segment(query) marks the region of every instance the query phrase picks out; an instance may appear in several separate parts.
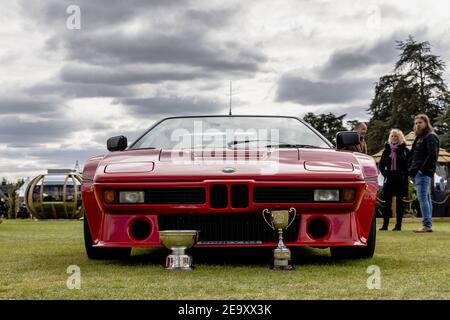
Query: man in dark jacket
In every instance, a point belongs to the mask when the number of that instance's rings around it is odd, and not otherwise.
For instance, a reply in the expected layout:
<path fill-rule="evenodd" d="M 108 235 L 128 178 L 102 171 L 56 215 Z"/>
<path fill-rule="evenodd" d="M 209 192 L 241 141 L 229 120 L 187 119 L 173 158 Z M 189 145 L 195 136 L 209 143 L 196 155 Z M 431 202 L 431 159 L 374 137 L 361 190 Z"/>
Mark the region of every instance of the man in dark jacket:
<path fill-rule="evenodd" d="M 423 114 L 420 114 L 415 117 L 414 130 L 416 137 L 413 143 L 411 150 L 409 162 L 409 175 L 414 178 L 414 182 L 416 187 L 416 192 L 423 218 L 423 227 L 415 231 L 420 233 L 427 232 L 432 232 L 432 205 L 430 191 L 430 185 L 436 169 L 436 165 L 439 151 L 439 138 L 434 132 L 434 130 L 427 115 Z"/>

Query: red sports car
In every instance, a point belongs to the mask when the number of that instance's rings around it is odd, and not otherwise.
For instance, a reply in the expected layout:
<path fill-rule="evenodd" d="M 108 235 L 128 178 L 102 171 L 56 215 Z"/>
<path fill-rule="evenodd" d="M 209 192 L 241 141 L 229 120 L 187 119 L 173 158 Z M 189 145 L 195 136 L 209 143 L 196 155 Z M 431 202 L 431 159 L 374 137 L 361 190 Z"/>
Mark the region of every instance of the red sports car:
<path fill-rule="evenodd" d="M 83 168 L 82 197 L 85 215 L 84 223 L 85 243 L 88 257 L 94 259 L 119 258 L 129 256 L 132 247 L 161 247 L 158 230 L 200 230 L 197 247 L 224 247 L 259 246 L 276 247 L 278 238 L 272 229 L 267 226 L 262 215 L 264 209 L 273 210 L 296 209 L 296 218 L 283 234 L 287 247 L 302 246 L 330 248 L 333 257 L 362 258 L 372 257 L 375 249 L 376 231 L 374 210 L 378 188 L 376 164 L 372 157 L 343 149 L 359 143 L 359 135 L 355 132 L 339 132 L 336 137 L 336 147 L 308 124 L 295 117 L 273 116 L 191 116 L 166 118 L 156 123 L 129 147 L 125 136 L 110 137 L 107 144 L 110 153 L 89 159 Z"/>

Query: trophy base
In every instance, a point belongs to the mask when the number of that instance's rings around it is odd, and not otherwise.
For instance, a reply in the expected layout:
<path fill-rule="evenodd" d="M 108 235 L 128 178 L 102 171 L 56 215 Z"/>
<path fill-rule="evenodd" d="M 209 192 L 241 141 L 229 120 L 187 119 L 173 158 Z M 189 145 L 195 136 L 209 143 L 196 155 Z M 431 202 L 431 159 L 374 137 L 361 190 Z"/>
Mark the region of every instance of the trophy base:
<path fill-rule="evenodd" d="M 165 268 L 166 270 L 179 271 L 188 271 L 193 269 L 193 260 L 191 256 L 189 255 L 174 255 L 172 254 L 168 256 L 167 255 Z"/>
<path fill-rule="evenodd" d="M 272 270 L 294 270 L 294 267 L 292 263 L 291 257 L 291 253 L 289 249 L 285 247 L 277 247 L 274 251 L 274 255 L 272 267 Z"/>
<path fill-rule="evenodd" d="M 274 262 L 271 269 L 274 270 L 293 270 L 295 269 L 291 261 L 290 260 L 286 262 L 284 261 L 274 261 Z"/>

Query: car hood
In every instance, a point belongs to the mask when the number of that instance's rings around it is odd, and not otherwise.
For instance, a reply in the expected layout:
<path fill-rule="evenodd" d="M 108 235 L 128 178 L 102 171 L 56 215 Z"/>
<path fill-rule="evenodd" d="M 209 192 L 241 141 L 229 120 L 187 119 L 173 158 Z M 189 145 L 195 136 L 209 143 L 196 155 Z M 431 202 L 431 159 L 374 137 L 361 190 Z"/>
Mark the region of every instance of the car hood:
<path fill-rule="evenodd" d="M 158 150 L 152 149 L 130 150 L 110 153 L 104 156 L 97 167 L 94 181 L 99 182 L 140 181 L 200 181 L 208 179 L 241 179 L 264 180 L 312 180 L 362 180 L 361 168 L 353 152 L 330 149 L 293 149 L 235 150 L 222 151 L 212 150 Z"/>

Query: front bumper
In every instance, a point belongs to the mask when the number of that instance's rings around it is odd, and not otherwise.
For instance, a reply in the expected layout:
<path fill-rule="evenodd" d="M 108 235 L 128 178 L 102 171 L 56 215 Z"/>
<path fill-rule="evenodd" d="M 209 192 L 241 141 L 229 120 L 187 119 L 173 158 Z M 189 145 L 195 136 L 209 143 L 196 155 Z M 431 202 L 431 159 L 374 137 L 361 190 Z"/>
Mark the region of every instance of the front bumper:
<path fill-rule="evenodd" d="M 295 235 L 295 239 L 291 239 L 291 241 L 285 241 L 286 245 L 291 246 L 361 246 L 365 245 L 365 238 L 361 238 L 358 229 L 358 225 L 354 211 L 349 213 L 331 214 L 303 213 L 298 215 L 299 222 L 294 229 L 285 231 Z M 158 234 L 159 228 L 157 215 L 114 215 L 106 214 L 103 221 L 103 226 L 100 239 L 95 246 L 116 247 L 161 247 Z M 202 230 L 200 230 L 200 240 L 196 247 L 247 247 L 264 246 L 275 247 L 277 244 L 277 238 L 274 232 L 272 241 L 244 240 L 240 241 L 236 240 L 210 241 L 206 239 L 202 241 Z M 142 240 L 138 240 L 133 237 L 130 226 L 137 220 L 146 220 L 151 226 L 151 231 L 148 237 Z M 320 219 L 328 224 L 329 229 L 325 236 L 318 239 L 313 238 L 308 231 L 308 224 L 315 219 Z M 268 225 L 266 230 L 271 231 Z"/>
<path fill-rule="evenodd" d="M 94 240 L 95 246 L 116 247 L 160 247 L 158 232 L 160 228 L 158 216 L 173 217 L 180 215 L 210 216 L 233 215 L 254 215 L 262 220 L 261 211 L 267 208 L 271 210 L 295 208 L 298 214 L 298 224 L 291 225 L 291 239 L 285 243 L 290 246 L 364 246 L 367 239 L 376 199 L 377 187 L 376 183 L 363 181 L 345 182 L 308 182 L 237 180 L 220 181 L 216 180 L 175 183 L 172 182 L 128 183 L 85 184 L 82 188 L 85 210 Z M 124 189 L 149 188 L 156 187 L 172 187 L 177 186 L 194 187 L 203 186 L 206 192 L 205 203 L 199 204 L 131 204 L 107 205 L 102 200 L 102 191 L 106 189 Z M 355 201 L 351 203 L 263 203 L 253 201 L 253 189 L 260 186 L 292 186 L 338 188 L 352 187 L 356 189 Z M 234 208 L 229 197 L 225 208 L 215 208 L 211 207 L 209 191 L 210 185 L 221 184 L 230 189 L 232 185 L 243 184 L 248 185 L 248 205 L 244 208 Z M 276 235 L 272 240 L 266 238 L 261 240 L 256 239 L 231 242 L 227 240 L 213 242 L 200 241 L 196 247 L 205 247 L 276 246 Z M 132 235 L 131 227 L 136 220 L 144 221 L 150 225 L 150 234 L 144 239 L 137 239 Z M 308 227 L 313 219 L 319 219 L 325 222 L 328 227 L 326 235 L 319 238 L 311 237 Z"/>

